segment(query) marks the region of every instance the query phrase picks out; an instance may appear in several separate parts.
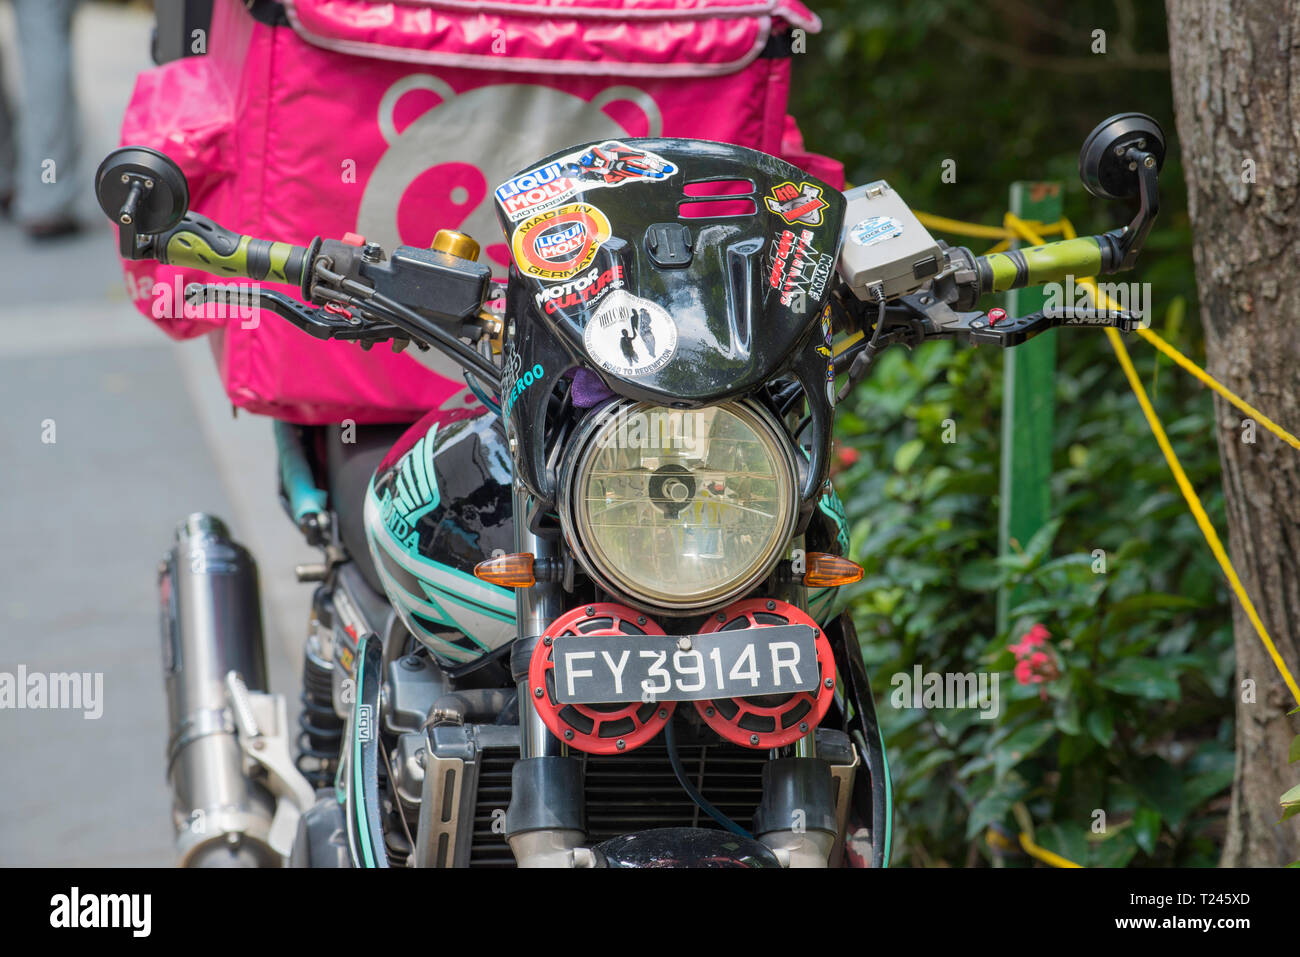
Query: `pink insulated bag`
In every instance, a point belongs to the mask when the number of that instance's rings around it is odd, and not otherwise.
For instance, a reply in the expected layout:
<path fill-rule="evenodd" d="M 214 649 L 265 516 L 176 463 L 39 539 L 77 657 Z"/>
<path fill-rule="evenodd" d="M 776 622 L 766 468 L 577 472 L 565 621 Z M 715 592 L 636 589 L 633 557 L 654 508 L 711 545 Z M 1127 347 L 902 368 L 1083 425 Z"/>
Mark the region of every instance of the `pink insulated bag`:
<path fill-rule="evenodd" d="M 174 61 L 140 74 L 123 122 L 121 142 L 156 147 L 178 161 L 190 180 L 192 208 L 241 233 L 304 244 L 317 234 L 338 238 L 351 231 L 390 249 L 401 243 L 427 247 L 438 228 L 460 229 L 478 239 L 495 274 L 504 278 L 510 252 L 492 214 L 492 190 L 538 158 L 570 145 L 600 139 L 649 136 L 693 137 L 729 142 L 770 152 L 837 186 L 844 181 L 839 163 L 804 151 L 795 122 L 786 115 L 791 47 L 821 27 L 817 18 L 796 0 L 458 0 L 288 0 L 278 3 L 217 0 L 204 55 Z M 185 310 L 170 291 L 213 279 L 203 274 L 142 261 L 125 263 L 128 289 L 140 309 L 176 339 L 209 334 L 227 394 L 241 408 L 304 424 L 412 421 L 431 408 L 473 404 L 456 367 L 425 355 L 315 340 L 276 317 Z"/>

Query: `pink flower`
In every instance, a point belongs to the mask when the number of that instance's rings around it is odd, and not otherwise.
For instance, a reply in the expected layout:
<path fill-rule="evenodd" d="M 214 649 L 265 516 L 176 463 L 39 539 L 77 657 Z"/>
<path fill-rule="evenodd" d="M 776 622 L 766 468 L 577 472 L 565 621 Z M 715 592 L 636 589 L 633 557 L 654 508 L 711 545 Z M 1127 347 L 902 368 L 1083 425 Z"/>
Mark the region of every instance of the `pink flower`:
<path fill-rule="evenodd" d="M 1037 684 L 1042 685 L 1059 677 L 1060 672 L 1053 655 L 1050 652 L 1050 632 L 1041 624 L 1035 624 L 1018 642 L 1007 646 L 1018 659 L 1013 672 L 1017 683 L 1024 685 Z M 1040 691 L 1040 697 L 1046 701 L 1048 691 L 1044 686 Z"/>
<path fill-rule="evenodd" d="M 1019 659 L 1029 656 L 1034 648 L 1045 645 L 1050 637 L 1048 630 L 1041 624 L 1035 624 L 1029 631 L 1022 635 L 1020 641 L 1012 645 L 1008 645 L 1008 649 Z"/>
<path fill-rule="evenodd" d="M 830 472 L 832 477 L 853 466 L 860 460 L 860 454 L 857 449 L 847 446 L 837 446 L 833 454 Z"/>

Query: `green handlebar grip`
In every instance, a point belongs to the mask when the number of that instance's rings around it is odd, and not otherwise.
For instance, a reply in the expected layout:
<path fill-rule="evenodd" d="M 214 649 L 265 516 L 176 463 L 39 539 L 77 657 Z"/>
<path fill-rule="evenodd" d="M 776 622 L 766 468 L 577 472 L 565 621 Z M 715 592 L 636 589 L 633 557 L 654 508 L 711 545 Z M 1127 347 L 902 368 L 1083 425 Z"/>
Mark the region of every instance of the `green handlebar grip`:
<path fill-rule="evenodd" d="M 156 245 L 158 261 L 167 264 L 189 267 L 220 276 L 228 276 L 296 285 L 301 285 L 307 249 L 287 243 L 258 239 L 231 231 L 217 224 L 207 217 L 192 213 L 186 215 L 179 225 L 157 238 Z"/>
<path fill-rule="evenodd" d="M 999 292 L 1065 280 L 1068 276 L 1083 277 L 1093 276 L 1113 270 L 1111 244 L 1104 237 L 1092 236 L 1066 240 L 979 257 L 981 292 Z"/>

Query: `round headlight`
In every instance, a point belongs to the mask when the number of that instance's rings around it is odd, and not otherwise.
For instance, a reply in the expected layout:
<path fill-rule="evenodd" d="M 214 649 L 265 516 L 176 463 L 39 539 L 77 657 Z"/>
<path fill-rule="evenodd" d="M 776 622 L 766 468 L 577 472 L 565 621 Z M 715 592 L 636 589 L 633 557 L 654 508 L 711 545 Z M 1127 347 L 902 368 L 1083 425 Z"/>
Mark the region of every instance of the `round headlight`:
<path fill-rule="evenodd" d="M 685 612 L 723 603 L 745 592 L 770 572 L 788 544 L 797 516 L 797 469 L 791 445 L 766 412 L 746 403 L 730 403 L 698 410 L 680 411 L 645 403 L 622 403 L 607 408 L 582 432 L 568 454 L 561 482 L 561 518 L 583 564 L 598 582 L 616 594 L 661 608 Z"/>

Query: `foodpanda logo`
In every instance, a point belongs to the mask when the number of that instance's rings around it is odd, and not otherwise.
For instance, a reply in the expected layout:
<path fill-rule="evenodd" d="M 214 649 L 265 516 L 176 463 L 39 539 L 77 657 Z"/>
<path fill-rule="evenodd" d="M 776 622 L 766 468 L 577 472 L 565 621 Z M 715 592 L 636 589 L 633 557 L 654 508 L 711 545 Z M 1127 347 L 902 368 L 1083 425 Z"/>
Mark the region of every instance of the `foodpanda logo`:
<path fill-rule="evenodd" d="M 499 199 L 507 211 L 539 210 L 574 185 L 558 163 L 535 169 L 536 160 L 579 143 L 662 134 L 662 115 L 651 95 L 632 86 L 614 85 L 587 101 L 564 90 L 526 84 L 496 84 L 459 92 L 440 77 L 416 72 L 397 80 L 383 93 L 377 109 L 378 130 L 387 148 L 367 179 L 355 230 L 390 249 L 401 243 L 427 248 L 438 228 L 458 229 L 478 239 L 498 278 L 505 275 L 510 262 L 510 246 L 490 240 L 501 236 L 492 200 Z M 396 115 L 399 102 L 408 96 L 429 98 L 436 103 L 399 129 Z"/>

